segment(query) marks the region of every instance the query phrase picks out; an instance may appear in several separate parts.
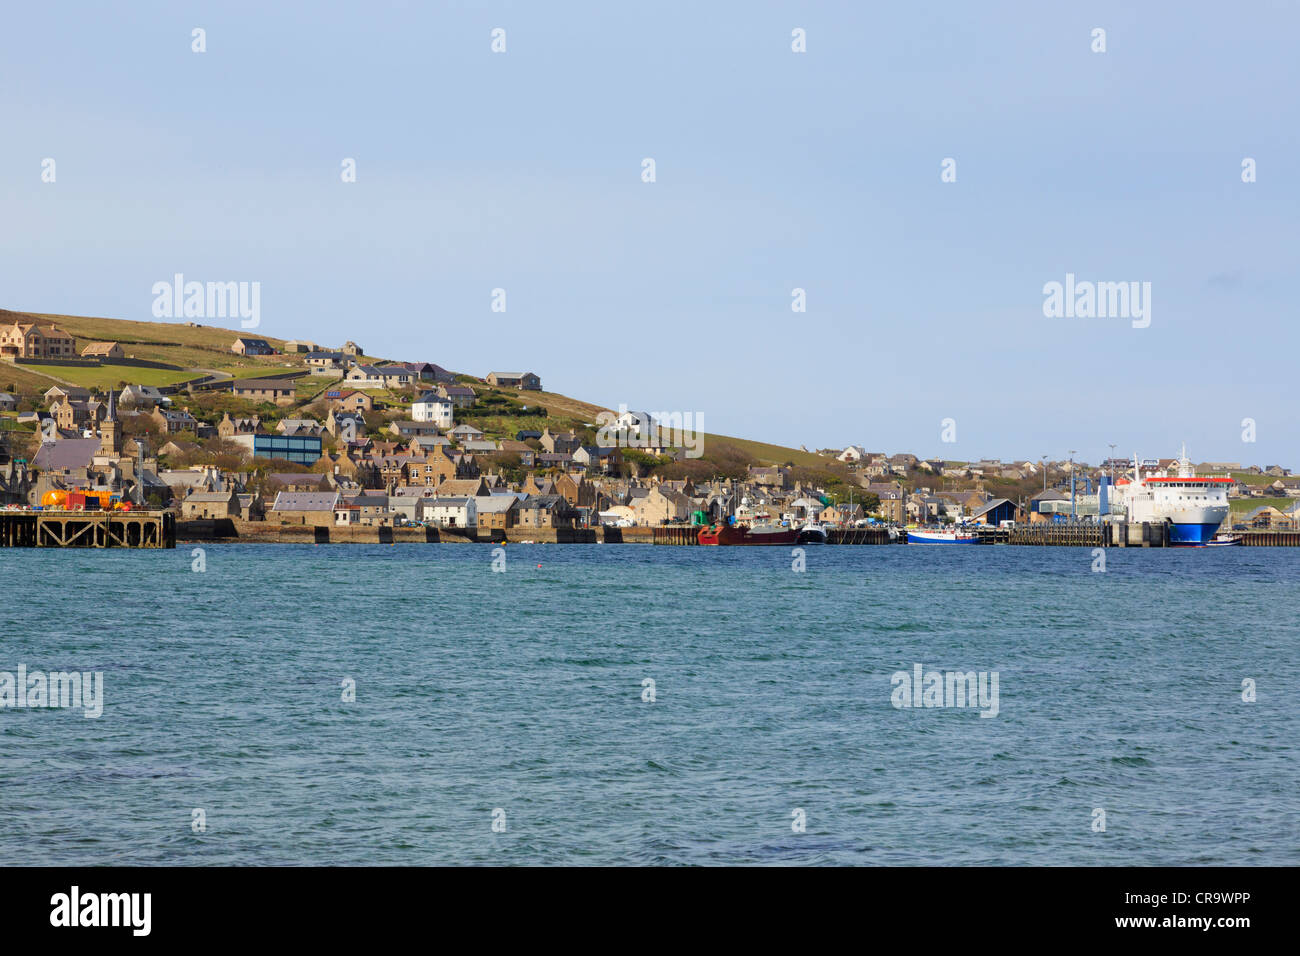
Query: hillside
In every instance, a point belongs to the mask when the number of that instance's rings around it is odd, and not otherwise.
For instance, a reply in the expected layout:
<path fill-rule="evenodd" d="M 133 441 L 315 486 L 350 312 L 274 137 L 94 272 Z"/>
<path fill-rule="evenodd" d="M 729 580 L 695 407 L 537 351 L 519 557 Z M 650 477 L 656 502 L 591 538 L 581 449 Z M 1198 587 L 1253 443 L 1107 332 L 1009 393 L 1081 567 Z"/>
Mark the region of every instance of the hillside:
<path fill-rule="evenodd" d="M 311 377 L 301 355 L 287 354 L 248 358 L 230 352 L 230 345 L 239 334 L 261 338 L 280 350 L 286 341 L 261 331 L 182 322 L 155 322 L 0 310 L 0 324 L 27 322 L 56 325 L 75 336 L 78 354 L 89 342 L 112 341 L 120 343 L 128 358 L 168 364 L 174 368 L 160 369 L 113 365 L 98 367 L 19 365 L 0 360 L 0 389 L 39 394 L 54 384 L 68 384 L 100 389 L 120 386 L 122 382 L 166 386 L 215 373 L 233 378 L 247 378 L 301 368 L 304 378 L 298 379 L 300 392 L 295 408 L 268 410 L 277 418 L 296 413 L 334 383 L 327 379 Z M 491 411 L 475 406 L 462 417 L 492 437 L 511 437 L 520 429 L 578 430 L 593 439 L 596 416 L 607 407 L 551 392 L 520 392 L 513 389 L 494 389 L 475 376 L 464 376 L 482 400 L 496 402 Z M 665 477 L 743 474 L 747 465 L 793 464 L 802 473 L 833 485 L 849 479 L 846 468 L 834 459 L 793 448 L 726 436 L 705 434 L 702 457 L 660 468 Z M 198 401 L 206 411 L 253 411 L 228 398 L 224 402 Z M 399 411 L 411 396 L 379 391 L 370 393 Z M 366 356 L 370 362 L 425 360 L 421 355 L 385 357 Z M 337 347 L 338 343 L 320 343 L 322 348 Z M 546 411 L 544 416 L 535 414 L 537 405 Z M 195 414 L 202 419 L 210 418 L 195 408 Z M 485 368 L 492 357 L 484 356 Z"/>

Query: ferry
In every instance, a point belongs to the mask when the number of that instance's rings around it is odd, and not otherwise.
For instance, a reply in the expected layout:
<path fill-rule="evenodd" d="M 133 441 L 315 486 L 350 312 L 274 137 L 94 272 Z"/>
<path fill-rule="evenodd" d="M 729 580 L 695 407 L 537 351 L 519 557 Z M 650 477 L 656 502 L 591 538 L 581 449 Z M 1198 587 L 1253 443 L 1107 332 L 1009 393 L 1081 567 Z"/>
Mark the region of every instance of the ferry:
<path fill-rule="evenodd" d="M 1229 513 L 1227 493 L 1233 482 L 1232 478 L 1196 477 L 1184 444 L 1175 475 L 1165 472 L 1142 478 L 1138 459 L 1135 455 L 1133 478 L 1116 480 L 1116 503 L 1123 506 L 1130 522 L 1169 522 L 1169 544 L 1175 546 L 1204 546 L 1210 544 Z"/>
<path fill-rule="evenodd" d="M 949 530 L 927 529 L 918 529 L 908 528 L 907 533 L 907 544 L 977 544 L 979 540 L 977 534 L 957 529 Z"/>

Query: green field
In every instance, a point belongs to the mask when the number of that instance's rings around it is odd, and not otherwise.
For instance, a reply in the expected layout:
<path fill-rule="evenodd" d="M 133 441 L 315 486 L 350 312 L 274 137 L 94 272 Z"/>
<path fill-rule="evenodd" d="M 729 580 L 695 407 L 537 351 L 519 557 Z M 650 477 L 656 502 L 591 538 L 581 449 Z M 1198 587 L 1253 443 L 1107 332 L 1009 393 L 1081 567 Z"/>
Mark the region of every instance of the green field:
<path fill-rule="evenodd" d="M 1246 485 L 1255 486 L 1263 486 L 1271 484 L 1278 479 L 1274 476 L 1263 474 L 1255 474 L 1247 472 L 1231 472 L 1230 476 Z"/>
<path fill-rule="evenodd" d="M 1233 515 L 1249 513 L 1260 507 L 1269 506 L 1276 508 L 1281 511 L 1285 511 L 1293 505 L 1297 499 L 1283 497 L 1279 498 L 1267 497 L 1254 497 L 1250 498 L 1236 498 L 1230 499 L 1230 507 Z"/>
<path fill-rule="evenodd" d="M 37 371 L 54 379 L 89 388 L 115 388 L 119 382 L 157 386 L 170 385 L 197 377 L 198 373 L 181 370 L 168 370 L 115 365 L 93 367 L 46 365 L 20 366 L 25 370 Z M 0 368 L 0 379 L 5 379 L 5 370 Z M 50 380 L 49 385 L 57 384 Z"/>

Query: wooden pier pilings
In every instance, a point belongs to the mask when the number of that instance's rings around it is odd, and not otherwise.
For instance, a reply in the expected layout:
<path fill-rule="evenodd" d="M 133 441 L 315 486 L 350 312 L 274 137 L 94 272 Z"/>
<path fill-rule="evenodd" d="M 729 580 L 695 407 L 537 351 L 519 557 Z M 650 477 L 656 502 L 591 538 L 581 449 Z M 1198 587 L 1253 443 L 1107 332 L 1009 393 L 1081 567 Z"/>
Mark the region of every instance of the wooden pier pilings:
<path fill-rule="evenodd" d="M 1300 530 L 1250 530 L 1236 533 L 1240 538 L 1242 546 L 1267 546 L 1300 547 Z"/>
<path fill-rule="evenodd" d="M 881 526 L 830 528 L 827 532 L 827 543 L 833 545 L 879 545 L 895 543 L 906 543 L 905 533 L 900 532 L 891 538 L 887 527 Z"/>
<path fill-rule="evenodd" d="M 0 547 L 114 548 L 174 549 L 176 540 L 176 524 L 174 513 L 162 511 L 92 511 L 78 512 L 0 511 Z"/>
<path fill-rule="evenodd" d="M 652 543 L 656 545 L 698 545 L 698 534 L 701 529 L 699 525 L 665 525 L 653 527 Z"/>

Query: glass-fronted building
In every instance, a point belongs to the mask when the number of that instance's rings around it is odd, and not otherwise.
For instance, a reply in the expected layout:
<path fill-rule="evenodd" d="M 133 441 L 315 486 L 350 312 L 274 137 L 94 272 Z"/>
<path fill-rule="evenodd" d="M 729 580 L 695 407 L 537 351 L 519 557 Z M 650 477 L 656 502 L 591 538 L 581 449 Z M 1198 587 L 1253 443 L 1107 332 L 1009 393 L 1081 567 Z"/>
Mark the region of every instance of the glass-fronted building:
<path fill-rule="evenodd" d="M 317 436 L 289 436 L 277 434 L 248 434 L 232 436 L 232 440 L 251 450 L 253 457 L 281 459 L 308 466 L 315 464 L 322 456 L 322 439 Z"/>

